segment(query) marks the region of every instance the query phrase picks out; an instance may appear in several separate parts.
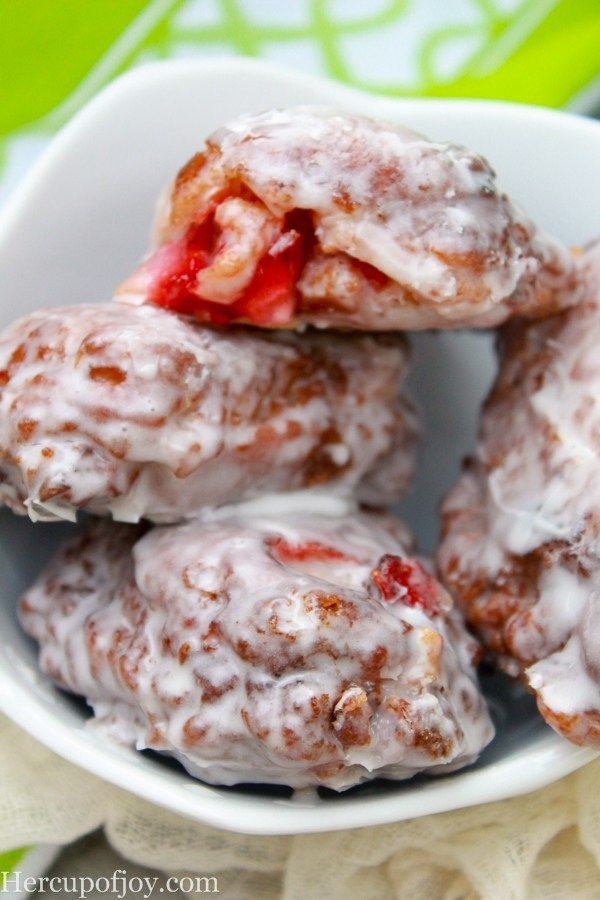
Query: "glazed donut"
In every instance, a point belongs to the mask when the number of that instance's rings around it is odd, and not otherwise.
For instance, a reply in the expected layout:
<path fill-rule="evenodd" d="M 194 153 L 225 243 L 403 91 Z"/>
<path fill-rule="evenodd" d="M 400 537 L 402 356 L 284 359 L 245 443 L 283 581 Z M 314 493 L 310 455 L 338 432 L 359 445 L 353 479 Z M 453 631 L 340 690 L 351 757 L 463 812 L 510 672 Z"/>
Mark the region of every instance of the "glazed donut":
<path fill-rule="evenodd" d="M 575 267 L 567 250 L 532 224 L 496 187 L 495 174 L 484 159 L 458 145 L 432 143 L 405 128 L 326 110 L 303 107 L 244 116 L 216 132 L 181 171 L 160 202 L 152 254 L 121 288 L 118 296 L 135 304 L 147 301 L 221 325 L 232 321 L 282 329 L 304 325 L 377 331 L 496 325 L 514 315 L 543 316 L 574 300 L 576 282 Z"/>
<path fill-rule="evenodd" d="M 96 726 L 124 744 L 166 753 L 178 759 L 192 775 L 210 783 L 266 782 L 298 788 L 321 785 L 340 790 L 378 776 L 402 780 L 424 770 L 440 773 L 471 763 L 492 737 L 493 729 L 472 668 L 478 647 L 467 634 L 445 591 L 416 558 L 406 555 L 406 531 L 394 521 L 373 515 L 330 516 L 314 512 L 274 516 L 266 509 L 260 510 L 255 509 L 154 529 L 139 539 L 139 527 L 96 520 L 89 531 L 69 541 L 20 602 L 19 613 L 23 628 L 40 643 L 40 668 L 60 685 L 87 698 L 94 711 Z"/>
<path fill-rule="evenodd" d="M 166 523 L 193 516 L 203 505 L 216 505 L 271 492 L 315 488 L 348 493 L 356 488 L 361 499 L 373 505 L 392 504 L 412 473 L 416 415 L 399 390 L 407 368 L 407 350 L 402 340 L 366 336 L 273 334 L 245 329 L 220 332 L 153 306 L 131 307 L 117 302 L 40 311 L 26 317 L 0 334 L 0 501 L 35 519 L 73 518 L 80 508 L 133 523 L 143 517 Z"/>
<path fill-rule="evenodd" d="M 535 693 L 541 712 L 548 723 L 574 743 L 600 747 L 600 355 L 600 247 L 599 243 L 587 251 L 581 264 L 587 280 L 587 301 L 576 308 L 537 324 L 505 326 L 500 341 L 500 371 L 484 408 L 478 452 L 443 505 L 443 534 L 438 560 L 443 579 L 463 608 L 468 620 L 500 664 L 510 674 L 522 676 Z"/>

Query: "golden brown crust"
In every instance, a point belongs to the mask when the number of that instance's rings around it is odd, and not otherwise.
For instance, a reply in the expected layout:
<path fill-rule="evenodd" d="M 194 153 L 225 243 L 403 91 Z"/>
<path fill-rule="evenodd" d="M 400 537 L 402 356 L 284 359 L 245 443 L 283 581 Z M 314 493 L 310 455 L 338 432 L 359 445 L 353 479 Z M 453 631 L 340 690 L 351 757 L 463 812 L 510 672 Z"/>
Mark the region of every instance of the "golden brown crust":
<path fill-rule="evenodd" d="M 534 690 L 539 708 L 549 724 L 574 743 L 598 746 L 600 711 L 600 569 L 597 550 L 600 539 L 600 405 L 600 355 L 600 244 L 588 248 L 579 260 L 587 285 L 587 301 L 539 324 L 516 322 L 503 326 L 499 341 L 500 364 L 497 377 L 483 408 L 478 449 L 442 506 L 442 535 L 437 561 L 444 581 L 458 601 L 469 622 L 499 666 L 523 680 Z"/>
<path fill-rule="evenodd" d="M 193 157 L 180 171 L 160 207 L 155 231 L 156 253 L 121 287 L 123 295 L 194 313 L 203 321 L 255 323 L 264 327 L 294 327 L 305 324 L 347 329 L 384 330 L 492 326 L 518 315 L 545 316 L 572 302 L 579 277 L 568 251 L 538 228 L 497 189 L 494 172 L 484 159 L 457 145 L 433 143 L 401 127 L 317 109 L 301 108 L 242 117 L 209 138 L 206 150 Z M 265 282 L 276 289 L 265 304 L 265 290 L 252 277 L 294 245 L 297 250 Z M 267 223 L 274 233 L 265 245 L 251 237 Z M 232 202 L 236 205 L 236 215 L 222 214 Z M 205 272 L 211 270 L 210 289 L 205 282 Z M 231 267 L 237 278 L 223 277 Z"/>

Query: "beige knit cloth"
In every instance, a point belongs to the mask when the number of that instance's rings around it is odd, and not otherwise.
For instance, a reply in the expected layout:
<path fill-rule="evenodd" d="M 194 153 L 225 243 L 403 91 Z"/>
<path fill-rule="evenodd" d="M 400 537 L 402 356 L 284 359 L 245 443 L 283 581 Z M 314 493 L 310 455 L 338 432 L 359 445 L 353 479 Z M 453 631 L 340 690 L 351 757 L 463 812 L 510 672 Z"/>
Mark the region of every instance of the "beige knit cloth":
<path fill-rule="evenodd" d="M 573 900 L 600 899 L 600 760 L 545 789 L 520 798 L 391 825 L 324 834 L 286 837 L 255 837 L 229 833 L 187 821 L 114 788 L 58 758 L 0 716 L 0 851 L 38 842 L 67 844 L 101 826 L 113 847 L 133 863 L 176 874 L 193 873 L 218 876 L 219 896 L 225 900 L 281 899 L 286 900 L 405 900 L 468 900 L 479 897 L 491 900 Z M 121 861 L 106 849 L 95 857 L 94 874 L 109 874 Z"/>

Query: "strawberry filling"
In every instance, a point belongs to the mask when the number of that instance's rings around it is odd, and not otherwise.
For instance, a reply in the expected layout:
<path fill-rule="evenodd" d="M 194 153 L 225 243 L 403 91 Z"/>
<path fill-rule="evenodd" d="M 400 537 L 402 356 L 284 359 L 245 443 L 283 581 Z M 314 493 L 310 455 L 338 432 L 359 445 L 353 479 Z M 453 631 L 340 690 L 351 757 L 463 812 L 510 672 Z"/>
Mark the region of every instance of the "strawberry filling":
<path fill-rule="evenodd" d="M 240 320 L 263 326 L 280 326 L 288 324 L 293 318 L 296 306 L 295 285 L 314 241 L 314 235 L 310 213 L 304 210 L 295 210 L 285 216 L 281 235 L 270 250 L 263 254 L 259 260 L 252 278 L 242 292 L 229 303 L 218 303 L 205 299 L 198 293 L 196 284 L 198 273 L 213 262 L 218 252 L 220 230 L 215 221 L 215 206 L 207 210 L 203 219 L 190 227 L 182 239 L 160 249 L 150 263 L 150 270 L 157 275 L 152 278 L 148 299 L 155 304 L 218 325 Z"/>
<path fill-rule="evenodd" d="M 439 585 L 417 560 L 410 558 L 403 558 L 389 554 L 383 556 L 371 574 L 371 578 L 384 601 L 390 603 L 400 602 L 408 606 L 421 608 L 427 615 L 432 616 L 438 615 L 441 610 L 440 604 L 441 594 Z"/>
<path fill-rule="evenodd" d="M 288 564 L 311 561 L 334 561 L 357 562 L 355 558 L 335 548 L 316 541 L 311 541 L 293 545 L 281 537 L 275 537 L 268 540 L 267 544 L 272 555 L 281 563 Z"/>
<path fill-rule="evenodd" d="M 376 291 L 381 291 L 388 285 L 390 280 L 388 276 L 371 264 L 358 259 L 352 259 L 355 267 Z"/>

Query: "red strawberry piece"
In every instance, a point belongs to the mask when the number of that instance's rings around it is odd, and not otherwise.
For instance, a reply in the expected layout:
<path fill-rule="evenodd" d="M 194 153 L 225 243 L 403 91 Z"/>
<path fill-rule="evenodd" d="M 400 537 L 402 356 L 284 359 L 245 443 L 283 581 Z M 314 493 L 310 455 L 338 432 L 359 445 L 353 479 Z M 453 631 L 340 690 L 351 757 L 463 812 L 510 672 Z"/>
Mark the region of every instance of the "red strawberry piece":
<path fill-rule="evenodd" d="M 289 563 L 307 561 L 337 561 L 358 562 L 353 557 L 335 548 L 316 541 L 312 541 L 294 545 L 289 543 L 284 537 L 274 537 L 267 540 L 267 544 L 273 556 L 281 563 Z"/>
<path fill-rule="evenodd" d="M 214 260 L 220 232 L 214 222 L 214 207 L 206 210 L 201 221 L 194 224 L 182 239 L 160 248 L 147 265 L 148 272 L 159 272 L 150 291 L 149 300 L 157 305 L 219 325 L 241 320 L 263 326 L 284 326 L 293 319 L 296 303 L 295 285 L 314 239 L 310 214 L 302 210 L 296 210 L 286 216 L 282 233 L 271 249 L 264 254 L 259 261 L 252 279 L 239 297 L 229 304 L 216 303 L 206 300 L 196 293 L 197 274 Z"/>
<path fill-rule="evenodd" d="M 390 603 L 400 602 L 408 606 L 421 608 L 427 615 L 434 616 L 440 613 L 441 588 L 437 582 L 416 559 L 408 557 L 401 557 L 389 554 L 383 556 L 371 574 L 371 578 L 384 601 Z"/>

